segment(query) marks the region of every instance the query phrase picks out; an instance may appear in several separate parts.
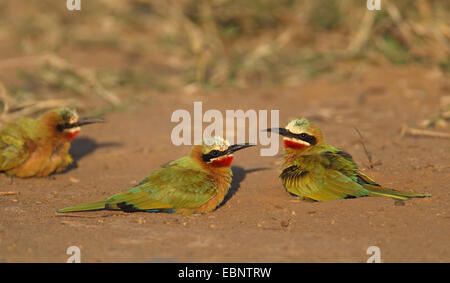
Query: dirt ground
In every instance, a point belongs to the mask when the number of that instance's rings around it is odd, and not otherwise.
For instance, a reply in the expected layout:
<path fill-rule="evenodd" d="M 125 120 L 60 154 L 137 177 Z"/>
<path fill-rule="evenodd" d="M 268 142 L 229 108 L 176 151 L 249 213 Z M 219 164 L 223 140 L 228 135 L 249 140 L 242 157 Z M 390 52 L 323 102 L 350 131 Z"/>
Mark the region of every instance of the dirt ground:
<path fill-rule="evenodd" d="M 111 113 L 106 116 L 110 123 L 85 127 L 74 142 L 71 151 L 76 160 L 76 166 L 64 173 L 47 178 L 27 179 L 12 179 L 0 175 L 0 191 L 14 193 L 0 196 L 0 262 L 64 262 L 70 257 L 66 253 L 68 246 L 79 246 L 82 262 L 365 262 L 370 256 L 365 253 L 370 245 L 380 247 L 382 262 L 450 262 L 450 162 L 450 140 L 434 138 L 400 137 L 399 130 L 402 124 L 416 126 L 420 121 L 435 116 L 441 95 L 448 95 L 450 88 L 448 80 L 432 70 L 416 67 L 369 67 L 350 80 L 314 80 L 296 88 L 213 91 L 198 95 L 172 94 L 151 95 L 146 104 Z M 189 146 L 173 146 L 169 136 L 175 124 L 169 121 L 174 110 L 185 109 L 193 113 L 193 101 L 203 101 L 203 110 L 218 109 L 225 115 L 225 109 L 279 109 L 282 127 L 293 117 L 306 116 L 320 125 L 328 142 L 349 152 L 365 172 L 383 185 L 414 192 L 431 193 L 433 197 L 399 202 L 386 198 L 371 197 L 315 203 L 303 202 L 288 194 L 278 180 L 281 149 L 277 156 L 261 157 L 258 147 L 237 152 L 233 166 L 234 178 L 230 193 L 223 205 L 210 214 L 188 216 L 160 213 L 129 213 L 106 211 L 66 214 L 54 213 L 58 208 L 99 200 L 125 190 L 165 163 L 189 153 Z M 369 170 L 367 158 L 354 127 L 358 128 L 364 136 L 366 146 L 377 166 Z"/>

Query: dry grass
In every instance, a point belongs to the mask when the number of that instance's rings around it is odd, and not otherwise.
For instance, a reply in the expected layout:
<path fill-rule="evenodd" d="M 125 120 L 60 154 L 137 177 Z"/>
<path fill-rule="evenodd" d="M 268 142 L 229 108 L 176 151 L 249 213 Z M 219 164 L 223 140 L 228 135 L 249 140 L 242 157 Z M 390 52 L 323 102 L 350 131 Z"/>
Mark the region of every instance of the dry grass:
<path fill-rule="evenodd" d="M 82 0 L 82 12 L 68 12 L 64 2 L 56 6 L 54 1 L 46 0 L 14 1 L 4 0 L 0 3 L 0 79 L 6 87 L 2 93 L 3 117 L 13 108 L 23 108 L 23 103 L 36 106 L 37 101 L 71 98 L 79 103 L 87 96 L 98 98 L 106 105 L 117 106 L 141 93 L 168 91 L 192 92 L 203 88 L 264 86 L 269 85 L 296 85 L 322 74 L 345 78 L 353 74 L 338 67 L 339 63 L 354 64 L 423 64 L 447 73 L 449 69 L 450 4 L 445 1 L 431 0 L 382 0 L 382 11 L 367 11 L 365 1 L 349 0 L 261 0 L 249 1 L 227 0 L 127 0 Z"/>

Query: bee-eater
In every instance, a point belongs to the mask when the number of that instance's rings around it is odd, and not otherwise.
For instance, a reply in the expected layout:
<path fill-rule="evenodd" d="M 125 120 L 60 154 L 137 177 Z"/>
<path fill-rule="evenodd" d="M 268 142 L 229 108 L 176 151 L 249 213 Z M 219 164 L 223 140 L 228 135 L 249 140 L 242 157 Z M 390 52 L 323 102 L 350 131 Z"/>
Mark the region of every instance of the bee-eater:
<path fill-rule="evenodd" d="M 7 123 L 0 131 L 0 170 L 11 176 L 21 177 L 46 176 L 54 172 L 58 173 L 66 169 L 73 161 L 69 151 L 71 142 L 80 131 L 80 126 L 98 122 L 104 122 L 104 120 L 99 118 L 79 118 L 76 111 L 65 107 L 46 112 L 40 117 L 36 119 L 24 117 L 12 122 Z"/>
<path fill-rule="evenodd" d="M 322 132 L 314 123 L 309 122 L 306 118 L 292 120 L 285 128 L 274 128 L 266 129 L 266 131 L 275 132 L 283 136 L 283 141 L 285 149 L 285 160 L 280 178 L 283 185 L 288 192 L 307 200 L 320 201 L 367 196 L 375 196 L 390 197 L 396 199 L 405 200 L 411 198 L 432 196 L 427 194 L 418 194 L 391 189 L 383 187 L 378 184 L 359 170 L 357 165 L 353 160 L 351 155 L 339 149 L 327 144 L 324 140 Z"/>
<path fill-rule="evenodd" d="M 171 162 L 167 165 L 153 172 L 140 183 L 125 192 L 114 195 L 104 200 L 61 209 L 56 212 L 68 212 L 98 210 L 120 210 L 128 212 L 142 211 L 155 212 L 173 212 L 188 215 L 195 213 L 204 213 L 212 211 L 222 202 L 230 187 L 232 176 L 230 166 L 233 160 L 233 153 L 241 149 L 252 146 L 252 144 L 240 144 L 230 145 L 226 140 L 216 136 L 205 140 L 201 145 L 194 145 L 189 155 Z"/>

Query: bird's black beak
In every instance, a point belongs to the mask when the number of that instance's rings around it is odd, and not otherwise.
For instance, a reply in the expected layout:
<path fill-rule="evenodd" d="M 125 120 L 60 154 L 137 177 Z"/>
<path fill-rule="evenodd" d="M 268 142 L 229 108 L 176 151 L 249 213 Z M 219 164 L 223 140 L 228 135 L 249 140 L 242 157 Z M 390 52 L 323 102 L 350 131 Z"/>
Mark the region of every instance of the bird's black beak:
<path fill-rule="evenodd" d="M 77 122 L 72 124 L 68 124 L 63 126 L 63 129 L 67 129 L 72 128 L 83 126 L 88 124 L 97 123 L 103 123 L 107 121 L 101 118 L 85 117 L 86 118 L 82 118 Z"/>
<path fill-rule="evenodd" d="M 249 147 L 256 146 L 256 144 L 245 143 L 243 144 L 237 144 L 229 146 L 227 150 L 227 154 L 232 154 L 232 153 L 245 148 Z"/>
<path fill-rule="evenodd" d="M 283 128 L 269 128 L 262 131 L 268 132 L 272 132 L 277 133 L 283 136 L 290 137 L 292 137 L 292 133 L 290 133 L 287 129 Z"/>

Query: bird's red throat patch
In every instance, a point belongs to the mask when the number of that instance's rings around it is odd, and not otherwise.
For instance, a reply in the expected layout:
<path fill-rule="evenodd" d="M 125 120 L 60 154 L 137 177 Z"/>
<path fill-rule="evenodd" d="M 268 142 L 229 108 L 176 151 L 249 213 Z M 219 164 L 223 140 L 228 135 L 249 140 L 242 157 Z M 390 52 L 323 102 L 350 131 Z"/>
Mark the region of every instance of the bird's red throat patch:
<path fill-rule="evenodd" d="M 233 155 L 225 155 L 227 156 L 220 157 L 211 161 L 211 164 L 216 167 L 221 167 L 230 166 L 233 160 Z"/>
<path fill-rule="evenodd" d="M 69 132 L 65 132 L 65 135 L 67 139 L 71 141 L 72 140 L 77 136 L 80 131 L 78 130 L 76 131 Z"/>
<path fill-rule="evenodd" d="M 284 145 L 285 148 L 302 149 L 303 149 L 309 146 L 305 143 L 298 141 L 298 142 L 291 139 L 283 139 Z"/>

